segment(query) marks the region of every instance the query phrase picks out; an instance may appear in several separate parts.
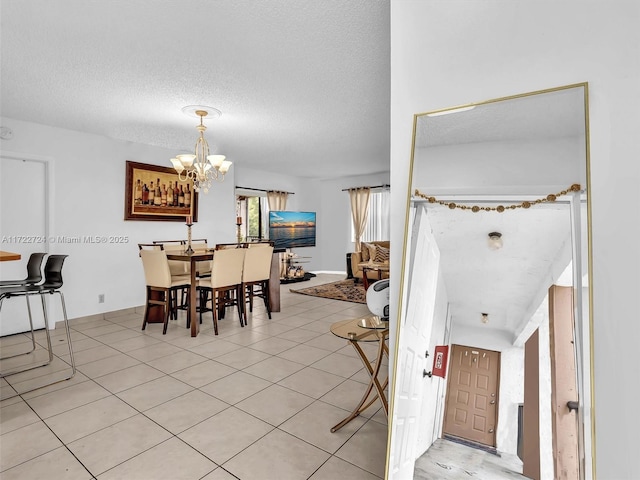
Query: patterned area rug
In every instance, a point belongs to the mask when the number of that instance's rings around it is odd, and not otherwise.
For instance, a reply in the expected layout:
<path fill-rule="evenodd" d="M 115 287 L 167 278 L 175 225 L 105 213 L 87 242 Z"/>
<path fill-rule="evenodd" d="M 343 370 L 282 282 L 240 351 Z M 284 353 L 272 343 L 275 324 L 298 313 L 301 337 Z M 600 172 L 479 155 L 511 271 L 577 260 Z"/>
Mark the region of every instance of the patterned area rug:
<path fill-rule="evenodd" d="M 362 281 L 355 284 L 353 280 L 343 280 L 339 281 L 301 289 L 290 289 L 291 292 L 318 297 L 351 302 L 366 304 L 366 293 Z"/>

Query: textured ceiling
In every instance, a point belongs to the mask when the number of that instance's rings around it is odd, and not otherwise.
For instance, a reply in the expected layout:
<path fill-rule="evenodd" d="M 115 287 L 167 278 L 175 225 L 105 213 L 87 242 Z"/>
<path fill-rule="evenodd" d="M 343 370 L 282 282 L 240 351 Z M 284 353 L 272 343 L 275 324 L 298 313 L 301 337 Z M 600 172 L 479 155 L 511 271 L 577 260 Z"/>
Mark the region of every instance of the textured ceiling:
<path fill-rule="evenodd" d="M 181 108 L 190 105 L 208 105 L 223 111 L 220 119 L 207 121 L 207 139 L 215 152 L 225 154 L 234 164 L 306 177 L 329 177 L 389 171 L 390 52 L 388 0 L 365 0 L 306 2 L 291 0 L 225 0 L 213 1 L 191 0 L 1 0 L 1 110 L 2 116 L 184 151 L 194 149 L 197 120 L 182 113 Z"/>

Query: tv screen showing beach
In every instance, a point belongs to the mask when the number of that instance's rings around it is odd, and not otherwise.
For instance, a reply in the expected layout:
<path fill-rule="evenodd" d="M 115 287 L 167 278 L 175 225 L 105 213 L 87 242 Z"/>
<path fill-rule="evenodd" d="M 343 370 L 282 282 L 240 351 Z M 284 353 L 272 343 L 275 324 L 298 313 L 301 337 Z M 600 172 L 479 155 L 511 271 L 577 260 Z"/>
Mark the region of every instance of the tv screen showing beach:
<path fill-rule="evenodd" d="M 316 243 L 316 212 L 270 211 L 269 214 L 269 240 L 274 241 L 274 248 L 314 247 Z"/>

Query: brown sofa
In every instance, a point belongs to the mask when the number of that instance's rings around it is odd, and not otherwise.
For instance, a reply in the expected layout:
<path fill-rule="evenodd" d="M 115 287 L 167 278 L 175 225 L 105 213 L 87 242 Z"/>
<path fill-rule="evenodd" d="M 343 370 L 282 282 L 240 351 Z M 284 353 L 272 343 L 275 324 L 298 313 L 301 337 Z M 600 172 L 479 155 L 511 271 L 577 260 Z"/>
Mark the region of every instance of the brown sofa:
<path fill-rule="evenodd" d="M 369 261 L 375 261 L 375 257 L 371 258 L 371 253 L 378 254 L 378 259 L 382 260 L 385 256 L 380 254 L 387 253 L 390 248 L 390 241 L 373 241 L 371 242 L 362 242 L 361 247 L 361 251 L 350 253 L 351 272 L 356 282 L 362 280 L 363 276 L 363 272 L 359 265 L 361 263 Z M 368 279 L 373 280 L 377 280 L 378 273 L 374 271 L 368 271 L 367 274 Z M 388 251 L 386 252 L 384 250 L 378 251 L 374 248 L 378 246 L 382 247 Z M 388 263 L 388 254 L 386 259 L 379 263 Z M 383 273 L 383 278 L 388 275 Z"/>

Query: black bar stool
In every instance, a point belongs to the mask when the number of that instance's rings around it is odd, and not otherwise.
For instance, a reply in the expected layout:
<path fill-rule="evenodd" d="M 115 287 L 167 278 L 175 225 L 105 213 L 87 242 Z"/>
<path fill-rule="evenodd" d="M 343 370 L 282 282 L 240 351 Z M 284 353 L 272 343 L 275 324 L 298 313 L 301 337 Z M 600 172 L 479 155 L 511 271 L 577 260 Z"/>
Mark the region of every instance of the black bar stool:
<path fill-rule="evenodd" d="M 44 282 L 36 285 L 30 284 L 23 285 L 5 286 L 0 287 L 0 310 L 4 299 L 16 296 L 26 296 L 28 302 L 28 297 L 34 295 L 39 295 L 41 300 L 45 325 L 45 331 L 47 340 L 48 360 L 41 363 L 25 365 L 8 371 L 0 372 L 0 377 L 5 377 L 44 366 L 49 365 L 53 360 L 53 353 L 49 328 L 48 314 L 45 299 L 46 294 L 58 294 L 60 299 L 68 345 L 71 365 L 71 374 L 64 378 L 47 383 L 30 390 L 20 392 L 20 394 L 26 393 L 33 390 L 71 379 L 76 374 L 76 367 L 74 358 L 70 331 L 64 298 L 61 288 L 63 286 L 62 269 L 64 262 L 68 255 L 50 255 L 48 258 L 44 268 Z"/>
<path fill-rule="evenodd" d="M 27 263 L 27 277 L 23 279 L 7 280 L 0 281 L 0 288 L 11 286 L 21 286 L 34 285 L 42 280 L 42 267 L 43 259 L 48 254 L 41 252 L 37 252 L 31 254 Z M 31 350 L 24 352 L 0 358 L 2 360 L 19 356 L 29 354 L 36 349 L 36 345 L 33 325 L 32 314 L 30 306 L 29 298 L 25 295 L 29 320 L 32 344 Z M 0 310 L 5 297 L 0 295 Z"/>

